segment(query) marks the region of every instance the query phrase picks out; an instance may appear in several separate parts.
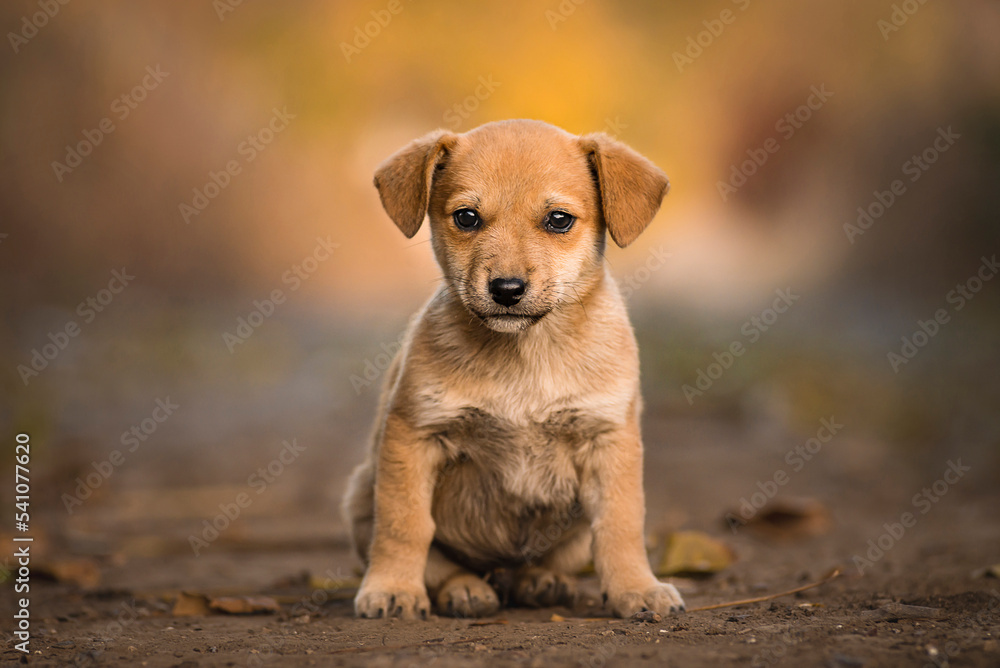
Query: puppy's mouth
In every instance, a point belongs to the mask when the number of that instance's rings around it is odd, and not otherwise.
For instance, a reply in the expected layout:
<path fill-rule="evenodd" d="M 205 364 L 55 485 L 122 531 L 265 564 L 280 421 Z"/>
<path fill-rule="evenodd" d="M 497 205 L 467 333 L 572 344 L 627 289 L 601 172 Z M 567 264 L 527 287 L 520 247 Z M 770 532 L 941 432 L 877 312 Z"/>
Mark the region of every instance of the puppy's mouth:
<path fill-rule="evenodd" d="M 538 322 L 546 316 L 549 312 L 533 313 L 503 312 L 485 313 L 473 308 L 468 309 L 482 322 L 488 327 L 497 331 L 506 332 L 514 332 L 523 330 Z"/>
<path fill-rule="evenodd" d="M 484 321 L 496 319 L 499 320 L 516 320 L 521 319 L 536 322 L 546 316 L 548 312 L 539 314 L 517 313 L 493 313 L 489 314 L 473 311 L 477 317 Z"/>

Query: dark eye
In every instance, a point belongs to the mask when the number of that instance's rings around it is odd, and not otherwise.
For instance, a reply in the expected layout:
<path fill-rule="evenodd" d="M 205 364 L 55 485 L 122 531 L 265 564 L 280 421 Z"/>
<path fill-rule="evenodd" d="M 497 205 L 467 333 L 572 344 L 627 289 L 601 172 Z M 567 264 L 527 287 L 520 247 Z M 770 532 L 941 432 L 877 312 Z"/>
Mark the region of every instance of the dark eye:
<path fill-rule="evenodd" d="M 482 220 L 477 212 L 471 209 L 464 208 L 458 210 L 453 213 L 453 219 L 457 227 L 463 230 L 469 231 L 477 229 L 482 224 Z"/>
<path fill-rule="evenodd" d="M 563 233 L 569 230 L 572 226 L 576 219 L 571 215 L 563 211 L 552 211 L 544 218 L 544 223 L 547 230 L 558 233 Z"/>

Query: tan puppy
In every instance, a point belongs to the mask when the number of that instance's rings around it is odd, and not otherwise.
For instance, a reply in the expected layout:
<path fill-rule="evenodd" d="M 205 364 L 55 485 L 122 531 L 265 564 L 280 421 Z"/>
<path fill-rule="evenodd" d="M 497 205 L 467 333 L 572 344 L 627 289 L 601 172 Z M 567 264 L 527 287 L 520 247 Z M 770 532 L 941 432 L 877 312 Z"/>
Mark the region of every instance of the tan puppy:
<path fill-rule="evenodd" d="M 500 607 L 497 593 L 481 576 L 499 566 L 515 571 L 512 593 L 515 603 L 540 607 L 573 599 L 573 575 L 592 559 L 607 603 L 619 617 L 649 609 L 664 614 L 684 608 L 675 587 L 656 580 L 644 549 L 644 504 L 637 348 L 623 301 L 603 261 L 606 229 L 619 247 L 631 243 L 651 221 L 669 187 L 666 176 L 645 158 L 602 133 L 577 137 L 540 121 L 493 122 L 460 135 L 438 130 L 404 147 L 379 167 L 374 178 L 385 210 L 408 238 L 429 215 L 434 253 L 444 275 L 441 287 L 412 322 L 387 376 L 368 459 L 352 474 L 343 507 L 355 544 L 367 570 L 354 604 L 359 616 L 428 616 L 432 596 L 440 613 L 461 616 L 489 615 Z"/>

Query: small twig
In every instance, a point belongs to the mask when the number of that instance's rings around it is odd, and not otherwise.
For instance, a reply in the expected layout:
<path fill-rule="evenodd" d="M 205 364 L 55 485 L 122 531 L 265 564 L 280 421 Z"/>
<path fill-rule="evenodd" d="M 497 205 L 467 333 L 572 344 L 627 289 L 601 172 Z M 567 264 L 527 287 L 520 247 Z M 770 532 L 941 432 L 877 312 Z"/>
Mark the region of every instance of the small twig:
<path fill-rule="evenodd" d="M 737 606 L 767 601 L 794 594 L 809 590 L 820 586 L 832 580 L 842 574 L 840 568 L 836 568 L 820 580 L 810 584 L 789 590 L 769 595 L 753 598 L 692 608 L 688 608 L 688 612 L 704 611 Z"/>
<path fill-rule="evenodd" d="M 407 649 L 414 649 L 422 647 L 453 645 L 484 641 L 489 639 L 483 637 L 446 641 L 427 641 L 420 643 L 390 646 L 370 646 L 352 647 L 337 649 L 326 653 L 330 654 L 351 653 L 359 653 L 386 650 L 387 651 L 395 651 Z"/>

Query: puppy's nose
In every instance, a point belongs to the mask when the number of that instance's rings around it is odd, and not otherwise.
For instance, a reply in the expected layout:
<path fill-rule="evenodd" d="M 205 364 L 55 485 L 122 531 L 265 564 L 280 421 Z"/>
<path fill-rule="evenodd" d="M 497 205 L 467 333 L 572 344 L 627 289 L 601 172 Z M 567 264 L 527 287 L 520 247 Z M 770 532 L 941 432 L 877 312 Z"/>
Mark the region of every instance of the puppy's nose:
<path fill-rule="evenodd" d="M 489 282 L 489 291 L 494 301 L 499 304 L 505 306 L 512 306 L 518 303 L 525 291 L 525 282 L 518 278 L 496 278 Z"/>

